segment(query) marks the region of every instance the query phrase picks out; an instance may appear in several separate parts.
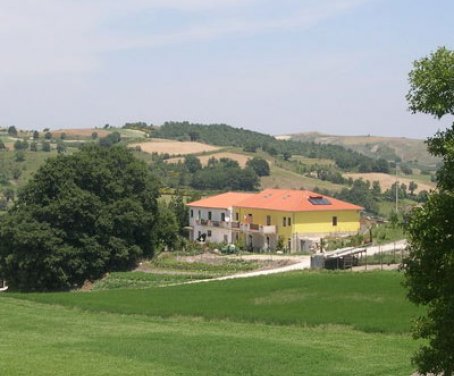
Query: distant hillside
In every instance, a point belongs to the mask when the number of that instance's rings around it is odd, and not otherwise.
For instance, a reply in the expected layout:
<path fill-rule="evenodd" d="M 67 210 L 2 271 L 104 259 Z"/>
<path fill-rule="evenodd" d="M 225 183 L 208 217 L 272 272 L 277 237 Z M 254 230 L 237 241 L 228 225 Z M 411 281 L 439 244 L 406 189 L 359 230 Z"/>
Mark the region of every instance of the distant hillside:
<path fill-rule="evenodd" d="M 298 140 L 304 142 L 311 142 L 325 144 L 340 145 L 372 158 L 383 158 L 389 161 L 402 159 L 402 161 L 407 163 L 411 166 L 417 168 L 434 170 L 437 164 L 440 160 L 430 155 L 427 150 L 424 140 L 415 139 L 400 137 L 382 137 L 369 135 L 363 136 L 350 136 L 328 135 L 315 132 L 304 133 L 288 135 L 292 140 Z M 279 139 L 284 136 L 278 136 Z"/>
<path fill-rule="evenodd" d="M 374 172 L 389 172 L 388 162 L 383 159 L 371 158 L 365 157 L 359 153 L 341 145 L 328 145 L 316 143 L 310 141 L 302 142 L 299 140 L 280 140 L 270 135 L 222 124 L 198 124 L 186 122 L 166 122 L 160 127 L 152 131 L 151 135 L 158 138 L 173 139 L 181 141 L 201 141 L 212 145 L 221 146 L 231 146 L 240 147 L 247 151 L 254 151 L 259 148 L 270 155 L 282 155 L 287 159 L 293 155 L 298 155 L 311 158 L 319 158 L 333 160 L 339 168 L 345 171 Z"/>

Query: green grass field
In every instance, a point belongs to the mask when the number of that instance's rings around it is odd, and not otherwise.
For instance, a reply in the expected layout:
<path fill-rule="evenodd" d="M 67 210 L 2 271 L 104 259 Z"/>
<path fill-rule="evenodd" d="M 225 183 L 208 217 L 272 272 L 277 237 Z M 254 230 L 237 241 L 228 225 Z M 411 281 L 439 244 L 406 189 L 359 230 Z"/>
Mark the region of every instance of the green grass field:
<path fill-rule="evenodd" d="M 405 300 L 400 273 L 317 273 L 305 272 L 248 279 L 138 290 L 132 289 L 101 291 L 88 293 L 0 294 L 0 314 L 2 325 L 2 339 L 0 343 L 0 366 L 2 375 L 305 375 L 408 375 L 413 371 L 409 360 L 418 345 L 409 334 L 409 322 L 419 312 Z"/>

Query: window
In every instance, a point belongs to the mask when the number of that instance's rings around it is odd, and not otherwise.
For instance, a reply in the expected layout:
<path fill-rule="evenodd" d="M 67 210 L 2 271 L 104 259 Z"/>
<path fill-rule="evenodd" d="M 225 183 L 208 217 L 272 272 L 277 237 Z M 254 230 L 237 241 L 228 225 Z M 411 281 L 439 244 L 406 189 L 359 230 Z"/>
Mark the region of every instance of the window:
<path fill-rule="evenodd" d="M 221 221 L 224 222 L 225 222 L 225 213 L 221 213 Z"/>
<path fill-rule="evenodd" d="M 212 233 L 211 230 L 208 230 L 207 232 L 207 236 L 210 237 L 211 237 Z"/>
<path fill-rule="evenodd" d="M 201 212 L 202 211 L 198 210 L 198 218 L 200 221 L 201 217 Z"/>
<path fill-rule="evenodd" d="M 308 200 L 312 205 L 331 205 L 331 203 L 329 200 L 322 196 L 310 196 Z"/>
<path fill-rule="evenodd" d="M 271 216 L 268 215 L 266 219 L 266 222 L 267 226 L 271 225 Z"/>
<path fill-rule="evenodd" d="M 210 210 L 208 213 L 208 220 L 211 220 L 212 218 L 212 213 Z"/>
<path fill-rule="evenodd" d="M 239 215 L 238 211 L 235 215 L 235 218 L 238 223 L 239 220 Z"/>
<path fill-rule="evenodd" d="M 194 215 L 193 210 L 194 209 L 191 209 L 190 212 L 190 217 L 193 218 L 193 213 Z"/>
<path fill-rule="evenodd" d="M 292 224 L 291 219 L 289 216 L 287 220 L 288 226 L 291 226 L 291 222 Z"/>
<path fill-rule="evenodd" d="M 333 216 L 332 219 L 332 224 L 333 226 L 337 226 L 338 220 L 337 216 Z"/>
<path fill-rule="evenodd" d="M 287 226 L 286 225 L 286 217 L 283 217 L 283 227 Z"/>

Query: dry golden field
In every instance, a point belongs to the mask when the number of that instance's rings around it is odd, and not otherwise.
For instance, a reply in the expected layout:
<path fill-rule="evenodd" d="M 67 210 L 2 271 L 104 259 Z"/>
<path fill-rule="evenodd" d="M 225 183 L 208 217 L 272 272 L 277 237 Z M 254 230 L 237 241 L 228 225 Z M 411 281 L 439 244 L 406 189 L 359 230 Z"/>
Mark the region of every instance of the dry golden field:
<path fill-rule="evenodd" d="M 383 191 L 390 188 L 396 181 L 396 177 L 393 175 L 382 173 L 345 173 L 344 177 L 355 179 L 360 179 L 367 180 L 371 182 L 375 181 L 379 181 Z M 408 188 L 410 181 L 415 181 L 419 187 L 414 191 L 417 193 L 423 190 L 429 191 L 435 189 L 435 184 L 430 182 L 423 182 L 414 179 L 398 176 L 399 184 L 405 183 Z"/>
<path fill-rule="evenodd" d="M 183 155 L 215 151 L 221 148 L 197 142 L 181 142 L 173 140 L 157 139 L 151 139 L 151 141 L 140 143 L 135 143 L 128 146 L 135 147 L 140 146 L 142 151 L 150 154 L 155 152 L 159 154 L 163 154 L 167 153 L 170 155 Z"/>

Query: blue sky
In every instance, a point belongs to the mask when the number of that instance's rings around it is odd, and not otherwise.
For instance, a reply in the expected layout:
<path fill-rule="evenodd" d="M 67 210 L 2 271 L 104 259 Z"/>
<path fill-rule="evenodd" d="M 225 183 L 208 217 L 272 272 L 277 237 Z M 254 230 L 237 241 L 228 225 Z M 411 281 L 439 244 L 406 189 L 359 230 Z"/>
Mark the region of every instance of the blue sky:
<path fill-rule="evenodd" d="M 0 124 L 32 129 L 100 126 L 106 123 L 120 125 L 128 121 L 144 121 L 159 124 L 170 119 L 209 123 L 219 122 L 274 134 L 314 131 L 335 134 L 370 134 L 423 138 L 448 125 L 453 119 L 436 120 L 426 115 L 413 115 L 408 112 L 404 97 L 408 89 L 407 77 L 412 61 L 443 45 L 454 49 L 454 1 L 450 0 L 279 0 L 14 0 L 0 3 Z"/>

